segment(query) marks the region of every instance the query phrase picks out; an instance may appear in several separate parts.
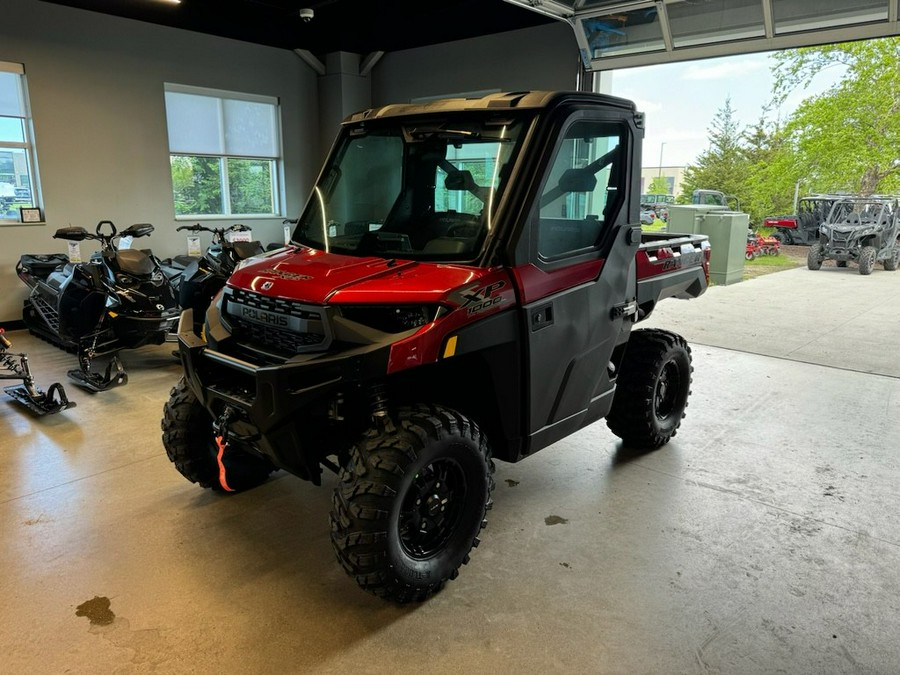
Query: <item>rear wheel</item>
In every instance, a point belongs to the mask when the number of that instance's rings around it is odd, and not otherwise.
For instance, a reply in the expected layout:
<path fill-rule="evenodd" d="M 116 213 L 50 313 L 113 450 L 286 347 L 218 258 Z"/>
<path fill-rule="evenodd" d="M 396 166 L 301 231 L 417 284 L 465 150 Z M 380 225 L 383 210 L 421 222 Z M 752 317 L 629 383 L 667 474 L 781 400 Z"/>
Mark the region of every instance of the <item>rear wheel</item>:
<path fill-rule="evenodd" d="M 628 445 L 652 450 L 666 444 L 676 433 L 685 414 L 689 396 L 693 370 L 690 349 L 686 341 L 676 333 L 655 329 L 632 331 L 618 379 L 614 400 L 607 421 L 608 427 Z"/>
<path fill-rule="evenodd" d="M 823 246 L 821 242 L 814 242 L 810 247 L 807 257 L 807 265 L 809 270 L 820 270 L 824 258 L 823 251 Z"/>
<path fill-rule="evenodd" d="M 202 487 L 224 492 L 240 491 L 252 488 L 264 482 L 276 468 L 268 460 L 233 447 L 227 447 L 220 453 L 212 427 L 213 419 L 182 378 L 171 391 L 169 399 L 164 406 L 162 425 L 162 439 L 168 457 L 182 475 L 190 481 Z"/>
<path fill-rule="evenodd" d="M 871 274 L 875 266 L 877 251 L 873 246 L 864 246 L 860 252 L 858 263 L 859 273 L 862 275 L 867 275 Z"/>
<path fill-rule="evenodd" d="M 475 423 L 460 413 L 437 406 L 421 406 L 399 410 L 396 426 L 386 421 L 381 429 L 373 429 L 352 448 L 349 462 L 341 472 L 339 484 L 334 493 L 331 519 L 333 548 L 343 568 L 365 590 L 383 598 L 402 603 L 423 600 L 441 589 L 448 580 L 457 578 L 459 567 L 468 562 L 471 549 L 479 544 L 478 534 L 486 524 L 486 511 L 492 507 L 493 466 L 487 441 Z"/>
<path fill-rule="evenodd" d="M 883 261 L 883 266 L 885 270 L 890 271 L 896 271 L 898 268 L 898 263 L 900 263 L 900 248 L 895 246 L 892 251 L 890 256 Z"/>

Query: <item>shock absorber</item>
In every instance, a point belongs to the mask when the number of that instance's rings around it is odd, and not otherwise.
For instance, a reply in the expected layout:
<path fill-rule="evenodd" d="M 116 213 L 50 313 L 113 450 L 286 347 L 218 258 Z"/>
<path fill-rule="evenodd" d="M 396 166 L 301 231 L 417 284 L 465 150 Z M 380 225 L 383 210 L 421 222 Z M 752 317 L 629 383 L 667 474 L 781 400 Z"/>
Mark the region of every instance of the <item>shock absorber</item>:
<path fill-rule="evenodd" d="M 388 408 L 386 387 L 383 383 L 379 382 L 370 386 L 369 395 L 371 414 L 374 419 L 382 419 L 388 417 Z"/>

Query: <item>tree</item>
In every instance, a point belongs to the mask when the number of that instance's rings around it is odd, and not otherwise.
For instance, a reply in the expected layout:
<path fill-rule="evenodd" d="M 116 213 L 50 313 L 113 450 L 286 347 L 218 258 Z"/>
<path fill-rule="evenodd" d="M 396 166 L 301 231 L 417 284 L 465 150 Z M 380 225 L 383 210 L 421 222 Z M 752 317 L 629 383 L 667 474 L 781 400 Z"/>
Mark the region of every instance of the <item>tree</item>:
<path fill-rule="evenodd" d="M 669 194 L 670 191 L 668 178 L 662 176 L 658 176 L 653 178 L 647 190 L 648 193 L 653 194 Z"/>
<path fill-rule="evenodd" d="M 846 75 L 828 91 L 803 102 L 788 121 L 784 131 L 795 140 L 797 164 L 813 189 L 828 192 L 846 190 L 867 195 L 879 192 L 892 192 L 900 188 L 900 38 L 879 39 L 789 50 L 775 54 L 776 93 L 781 97 L 805 85 L 826 68 L 840 67 L 846 69 Z"/>
<path fill-rule="evenodd" d="M 747 166 L 747 171 L 741 209 L 750 214 L 750 222 L 761 223 L 767 215 L 792 212 L 794 186 L 801 177 L 797 163 L 794 148 L 785 132 L 783 125 L 770 121 L 767 116 L 769 112 L 768 108 L 764 108 L 757 122 L 745 130 L 743 151 Z"/>
<path fill-rule="evenodd" d="M 743 133 L 735 117 L 735 113 L 729 96 L 723 106 L 717 112 L 709 129 L 709 147 L 700 154 L 695 163 L 686 167 L 682 183 L 682 192 L 678 201 L 682 203 L 690 203 L 692 192 L 696 189 L 712 189 L 740 197 L 745 191 L 747 164 L 742 148 Z"/>

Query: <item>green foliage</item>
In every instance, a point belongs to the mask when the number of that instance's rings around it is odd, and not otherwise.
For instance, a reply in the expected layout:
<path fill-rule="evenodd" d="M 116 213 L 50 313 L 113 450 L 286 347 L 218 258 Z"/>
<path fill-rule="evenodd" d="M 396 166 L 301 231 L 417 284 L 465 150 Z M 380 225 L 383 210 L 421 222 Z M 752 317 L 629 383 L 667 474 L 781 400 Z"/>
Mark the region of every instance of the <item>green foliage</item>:
<path fill-rule="evenodd" d="M 677 202 L 682 204 L 690 203 L 693 191 L 699 189 L 717 190 L 740 199 L 742 210 L 746 210 L 749 196 L 748 177 L 750 170 L 751 160 L 746 150 L 747 137 L 745 131 L 740 128 L 731 104 L 730 98 L 726 98 L 723 107 L 718 110 L 709 129 L 709 146 L 698 157 L 696 163 L 686 168 Z M 756 139 L 756 143 L 763 146 L 768 142 L 763 139 Z M 759 215 L 751 213 L 751 223 L 758 219 Z"/>
<path fill-rule="evenodd" d="M 274 214 L 273 180 L 272 173 L 273 161 L 263 160 L 172 155 L 170 160 L 172 175 L 175 211 L 176 215 L 263 214 Z M 223 162 L 227 163 L 227 177 L 231 206 L 226 212 L 223 195 Z"/>
<path fill-rule="evenodd" d="M 653 194 L 669 194 L 669 185 L 667 177 L 658 176 L 653 178 L 647 190 L 648 193 Z"/>
<path fill-rule="evenodd" d="M 176 215 L 211 215 L 223 213 L 220 161 L 218 158 L 189 156 L 171 156 L 171 165 Z"/>
<path fill-rule="evenodd" d="M 810 191 L 834 191 L 843 190 L 865 194 L 894 192 L 900 189 L 900 163 L 897 149 L 900 142 L 900 38 L 888 38 L 790 50 L 775 55 L 775 93 L 780 97 L 809 84 L 814 77 L 825 69 L 837 67 L 845 69 L 846 75 L 826 93 L 805 100 L 787 123 L 785 130 L 794 140 L 797 166 L 806 178 Z"/>
<path fill-rule="evenodd" d="M 771 122 L 765 108 L 756 123 L 741 130 L 728 98 L 709 128 L 709 146 L 685 172 L 679 203 L 689 203 L 693 189 L 714 189 L 739 197 L 742 209 L 750 214 L 750 224 L 760 224 L 765 216 L 792 212 L 794 189 L 799 183 L 801 195 L 817 192 L 900 193 L 900 38 L 882 39 L 787 50 L 775 54 L 773 98 L 778 102 L 794 91 L 808 86 L 816 75 L 830 68 L 842 68 L 846 73 L 829 91 L 807 98 L 784 123 Z"/>
<path fill-rule="evenodd" d="M 268 160 L 253 160 L 228 158 L 228 167 L 229 188 L 231 199 L 231 213 L 240 214 L 269 214 L 274 213 L 271 169 L 272 163 Z"/>

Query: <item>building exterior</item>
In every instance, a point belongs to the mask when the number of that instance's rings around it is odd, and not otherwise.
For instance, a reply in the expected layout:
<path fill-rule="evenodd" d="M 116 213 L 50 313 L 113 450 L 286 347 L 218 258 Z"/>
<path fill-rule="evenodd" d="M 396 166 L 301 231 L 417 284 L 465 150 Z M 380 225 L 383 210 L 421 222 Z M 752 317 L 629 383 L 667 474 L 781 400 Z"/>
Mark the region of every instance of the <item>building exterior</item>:
<path fill-rule="evenodd" d="M 655 167 L 651 166 L 649 167 L 644 167 L 641 172 L 641 193 L 647 193 L 654 179 L 661 176 L 667 181 L 668 187 L 667 192 L 676 197 L 680 194 L 684 173 L 686 167 L 682 166 L 671 166 Z"/>

